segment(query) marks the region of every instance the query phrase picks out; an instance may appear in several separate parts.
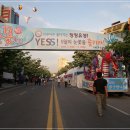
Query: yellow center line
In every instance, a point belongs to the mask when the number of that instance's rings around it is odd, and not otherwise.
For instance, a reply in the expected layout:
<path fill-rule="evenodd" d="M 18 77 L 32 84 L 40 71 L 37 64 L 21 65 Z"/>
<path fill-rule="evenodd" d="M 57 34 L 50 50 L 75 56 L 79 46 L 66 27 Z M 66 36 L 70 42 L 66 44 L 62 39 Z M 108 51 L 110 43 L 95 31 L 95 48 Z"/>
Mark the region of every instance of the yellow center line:
<path fill-rule="evenodd" d="M 54 97 L 55 101 L 56 113 L 57 124 L 58 130 L 60 129 L 61 130 L 61 129 L 64 130 L 63 127 L 63 125 L 61 113 L 58 101 L 57 92 L 56 94 L 55 85 L 54 88 Z"/>
<path fill-rule="evenodd" d="M 47 129 L 52 130 L 53 124 L 53 83 L 52 85 L 51 93 L 50 100 L 49 109 L 48 118 L 47 125 Z"/>

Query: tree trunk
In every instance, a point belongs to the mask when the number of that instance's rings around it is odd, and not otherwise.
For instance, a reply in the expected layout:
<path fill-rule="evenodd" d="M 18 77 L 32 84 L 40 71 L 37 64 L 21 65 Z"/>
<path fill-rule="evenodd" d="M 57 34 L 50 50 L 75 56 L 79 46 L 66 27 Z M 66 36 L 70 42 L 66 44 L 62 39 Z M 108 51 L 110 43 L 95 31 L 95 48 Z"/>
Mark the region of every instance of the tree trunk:
<path fill-rule="evenodd" d="M 2 87 L 2 83 L 3 79 L 2 76 L 3 78 L 2 73 L 0 73 L 0 87 Z"/>

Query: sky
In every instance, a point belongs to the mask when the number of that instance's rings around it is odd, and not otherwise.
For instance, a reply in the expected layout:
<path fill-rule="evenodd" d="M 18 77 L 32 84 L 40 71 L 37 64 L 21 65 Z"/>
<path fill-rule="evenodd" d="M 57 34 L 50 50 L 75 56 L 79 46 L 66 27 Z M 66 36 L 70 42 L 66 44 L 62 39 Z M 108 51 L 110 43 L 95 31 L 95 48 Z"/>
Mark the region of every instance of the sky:
<path fill-rule="evenodd" d="M 53 28 L 70 29 L 83 31 L 87 31 L 100 33 L 103 29 L 111 26 L 111 24 L 117 21 L 126 22 L 130 16 L 130 1 L 128 0 L 108 0 L 110 1 L 104 0 L 0 0 L 0 4 L 4 4 L 6 6 L 12 6 L 15 10 L 17 12 L 20 14 L 20 25 L 25 26 L 28 28 Z M 72 57 L 74 52 L 72 51 L 32 51 L 31 50 L 30 55 L 32 55 L 32 58 L 39 58 L 42 60 L 42 64 L 48 67 L 51 72 L 57 72 L 57 68 L 58 58 L 60 57 L 64 57 L 70 61 L 74 61 Z M 31 18 L 28 24 L 25 21 L 23 16 L 30 16 Z M 18 10 L 18 5 L 22 5 L 23 9 L 22 10 Z M 37 7 L 37 12 L 32 11 L 33 7 Z"/>

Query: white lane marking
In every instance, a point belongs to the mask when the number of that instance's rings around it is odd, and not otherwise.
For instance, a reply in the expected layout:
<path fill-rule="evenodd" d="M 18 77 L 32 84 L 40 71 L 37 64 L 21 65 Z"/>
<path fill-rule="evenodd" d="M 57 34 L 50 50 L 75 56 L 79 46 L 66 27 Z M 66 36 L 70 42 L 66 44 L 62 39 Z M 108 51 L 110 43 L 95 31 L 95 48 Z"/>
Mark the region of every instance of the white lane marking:
<path fill-rule="evenodd" d="M 112 108 L 128 116 L 130 116 L 130 114 L 126 112 L 115 107 L 109 104 L 107 104 L 107 106 Z M 85 95 L 89 95 L 85 93 L 85 92 L 79 91 Z"/>
<path fill-rule="evenodd" d="M 82 94 L 87 95 L 89 95 L 87 93 L 80 91 Z"/>
<path fill-rule="evenodd" d="M 23 95 L 28 92 L 26 91 L 21 92 L 19 95 Z"/>
<path fill-rule="evenodd" d="M 128 116 L 130 116 L 130 114 L 126 112 L 115 107 L 109 104 L 107 104 L 107 106 L 112 108 Z M 80 91 L 82 94 L 87 95 L 89 95 L 84 92 Z"/>
<path fill-rule="evenodd" d="M 130 114 L 117 108 L 109 104 L 106 105 L 124 114 L 128 116 L 130 116 Z"/>
<path fill-rule="evenodd" d="M 5 103 L 1 102 L 0 105 L 1 106 Z"/>
<path fill-rule="evenodd" d="M 77 89 L 77 87 L 76 87 L 72 87 L 70 88 Z"/>

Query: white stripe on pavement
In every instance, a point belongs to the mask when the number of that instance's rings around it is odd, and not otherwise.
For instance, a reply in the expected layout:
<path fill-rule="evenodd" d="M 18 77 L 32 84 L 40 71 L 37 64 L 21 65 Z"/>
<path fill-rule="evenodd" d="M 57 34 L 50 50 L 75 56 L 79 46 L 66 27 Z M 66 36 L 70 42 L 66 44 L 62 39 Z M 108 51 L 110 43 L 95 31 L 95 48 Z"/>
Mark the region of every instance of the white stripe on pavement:
<path fill-rule="evenodd" d="M 89 95 L 87 93 L 80 91 L 82 94 L 87 95 Z"/>
<path fill-rule="evenodd" d="M 5 103 L 1 102 L 0 105 L 1 106 Z"/>
<path fill-rule="evenodd" d="M 119 109 L 109 104 L 106 105 L 124 114 L 128 116 L 130 116 L 130 114 Z"/>
<path fill-rule="evenodd" d="M 23 95 L 28 92 L 26 91 L 21 92 L 19 95 Z"/>
<path fill-rule="evenodd" d="M 130 114 L 126 112 L 115 107 L 109 104 L 107 104 L 107 106 L 112 108 L 128 116 L 130 116 Z M 79 91 L 85 95 L 89 95 L 85 93 L 85 92 Z"/>

